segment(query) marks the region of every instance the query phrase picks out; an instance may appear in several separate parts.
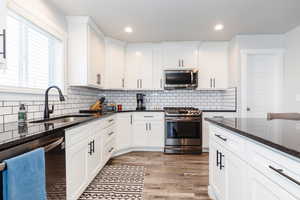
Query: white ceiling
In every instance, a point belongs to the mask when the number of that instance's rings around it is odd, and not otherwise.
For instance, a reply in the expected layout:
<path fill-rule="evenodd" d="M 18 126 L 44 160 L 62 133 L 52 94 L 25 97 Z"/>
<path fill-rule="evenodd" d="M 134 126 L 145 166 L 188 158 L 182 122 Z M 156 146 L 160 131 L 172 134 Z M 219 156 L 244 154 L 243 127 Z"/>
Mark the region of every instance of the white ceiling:
<path fill-rule="evenodd" d="M 88 15 L 92 17 L 106 35 L 119 39 L 131 42 L 147 42 L 170 41 L 183 40 L 187 41 L 192 40 L 230 40 L 235 34 L 270 34 L 285 33 L 300 24 L 300 0 L 51 0 L 65 15 Z M 216 32 L 212 29 L 216 23 L 224 23 L 225 29 L 221 32 Z M 126 34 L 123 30 L 125 26 L 131 26 L 135 32 L 130 35 Z"/>

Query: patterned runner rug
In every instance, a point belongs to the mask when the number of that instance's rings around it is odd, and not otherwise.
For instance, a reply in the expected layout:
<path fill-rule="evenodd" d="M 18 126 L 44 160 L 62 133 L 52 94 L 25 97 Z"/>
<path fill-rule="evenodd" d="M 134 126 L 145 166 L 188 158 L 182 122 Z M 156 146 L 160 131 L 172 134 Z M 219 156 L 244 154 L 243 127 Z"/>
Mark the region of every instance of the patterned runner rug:
<path fill-rule="evenodd" d="M 101 171 L 92 182 L 78 200 L 142 200 L 143 198 L 144 178 L 145 174 L 145 170 L 144 166 L 138 166 L 116 165 L 106 165 Z"/>

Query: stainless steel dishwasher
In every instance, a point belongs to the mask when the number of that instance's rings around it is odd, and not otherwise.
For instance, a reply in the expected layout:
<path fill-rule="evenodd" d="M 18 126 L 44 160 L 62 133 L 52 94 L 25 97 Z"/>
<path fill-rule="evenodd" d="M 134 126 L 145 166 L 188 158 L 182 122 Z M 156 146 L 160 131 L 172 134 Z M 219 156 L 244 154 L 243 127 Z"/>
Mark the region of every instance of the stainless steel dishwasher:
<path fill-rule="evenodd" d="M 0 151 L 0 159 L 2 162 L 0 163 L 1 179 L 2 181 L 2 171 L 6 168 L 5 164 L 3 160 L 20 155 L 21 154 L 31 151 L 37 148 L 43 147 L 45 149 L 46 183 L 47 196 L 47 200 L 66 200 L 66 178 L 65 159 L 64 136 L 64 132 L 62 132 L 57 134 L 48 136 L 25 143 L 2 151 Z M 0 199 L 3 200 L 3 190 L 1 189 Z M 1 188 L 3 188 L 1 180 Z"/>

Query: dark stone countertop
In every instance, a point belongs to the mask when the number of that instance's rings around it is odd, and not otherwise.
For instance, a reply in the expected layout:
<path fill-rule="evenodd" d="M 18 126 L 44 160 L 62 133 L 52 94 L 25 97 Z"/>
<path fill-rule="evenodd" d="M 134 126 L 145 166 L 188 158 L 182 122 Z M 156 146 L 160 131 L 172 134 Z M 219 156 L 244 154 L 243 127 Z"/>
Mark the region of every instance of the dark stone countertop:
<path fill-rule="evenodd" d="M 46 136 L 57 133 L 57 132 L 62 131 L 73 126 L 88 122 L 94 120 L 104 118 L 110 116 L 115 113 L 109 113 L 104 115 L 100 116 L 93 115 L 88 117 L 81 117 L 75 118 L 75 120 L 71 122 L 57 123 L 49 123 L 45 122 L 41 123 L 26 123 L 25 126 L 21 126 L 16 122 L 8 123 L 4 124 L 0 124 L 0 151 L 37 139 Z"/>
<path fill-rule="evenodd" d="M 229 130 L 258 142 L 265 145 L 300 159 L 300 121 L 294 120 L 280 120 L 282 119 L 269 120 L 261 118 L 205 118 L 205 120 Z"/>

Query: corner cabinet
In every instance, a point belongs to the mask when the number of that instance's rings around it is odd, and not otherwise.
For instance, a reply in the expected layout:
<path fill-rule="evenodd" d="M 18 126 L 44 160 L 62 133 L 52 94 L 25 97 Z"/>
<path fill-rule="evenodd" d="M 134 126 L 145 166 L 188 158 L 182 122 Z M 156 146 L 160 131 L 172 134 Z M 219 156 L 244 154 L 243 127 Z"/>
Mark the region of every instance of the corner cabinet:
<path fill-rule="evenodd" d="M 6 64 L 6 39 L 7 35 L 6 30 L 6 19 L 7 9 L 6 0 L 1 0 L 0 3 L 0 69 L 1 69 L 5 68 Z"/>
<path fill-rule="evenodd" d="M 106 54 L 105 63 L 106 61 L 105 70 L 105 84 L 104 89 L 120 90 L 125 89 L 125 53 L 126 43 L 121 41 L 110 38 L 105 38 L 105 56 Z"/>
<path fill-rule="evenodd" d="M 104 84 L 105 56 L 105 45 L 104 36 L 102 33 L 90 17 L 74 16 L 67 17 L 68 22 L 69 42 L 68 54 L 69 68 L 69 85 L 74 86 L 78 86 L 98 88 L 102 88 Z"/>
<path fill-rule="evenodd" d="M 228 42 L 203 42 L 199 49 L 199 73 L 198 90 L 223 90 L 228 88 Z"/>

